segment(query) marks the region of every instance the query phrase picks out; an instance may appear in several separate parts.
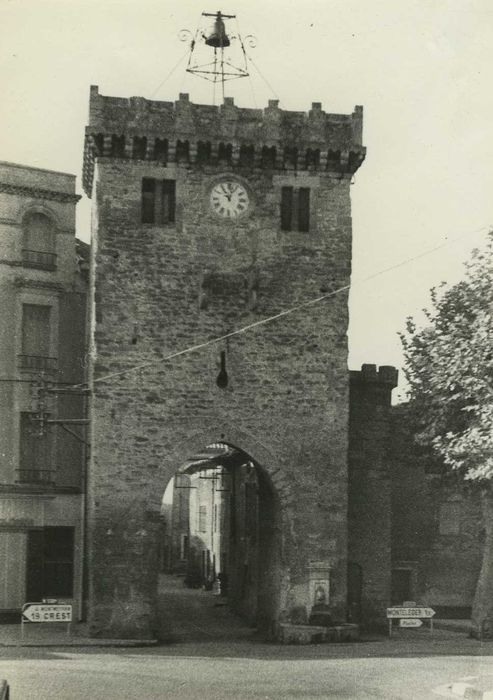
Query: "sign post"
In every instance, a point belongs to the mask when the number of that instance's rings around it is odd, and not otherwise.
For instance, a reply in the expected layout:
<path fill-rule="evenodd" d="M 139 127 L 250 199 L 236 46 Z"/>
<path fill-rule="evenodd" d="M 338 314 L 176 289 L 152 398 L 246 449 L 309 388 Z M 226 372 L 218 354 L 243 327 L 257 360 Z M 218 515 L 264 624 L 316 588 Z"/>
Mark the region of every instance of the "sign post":
<path fill-rule="evenodd" d="M 67 636 L 70 636 L 70 628 L 72 620 L 72 604 L 47 603 L 27 602 L 22 606 L 21 625 L 21 639 L 24 640 L 24 625 L 26 622 L 31 623 L 63 623 L 67 624 Z"/>
<path fill-rule="evenodd" d="M 423 619 L 430 619 L 430 632 L 433 633 L 433 616 L 435 615 L 435 611 L 431 608 L 425 607 L 410 607 L 398 606 L 390 608 L 387 608 L 387 617 L 389 621 L 389 638 L 392 634 L 392 622 L 395 618 L 399 620 L 400 627 L 409 628 L 417 628 L 421 626 Z"/>

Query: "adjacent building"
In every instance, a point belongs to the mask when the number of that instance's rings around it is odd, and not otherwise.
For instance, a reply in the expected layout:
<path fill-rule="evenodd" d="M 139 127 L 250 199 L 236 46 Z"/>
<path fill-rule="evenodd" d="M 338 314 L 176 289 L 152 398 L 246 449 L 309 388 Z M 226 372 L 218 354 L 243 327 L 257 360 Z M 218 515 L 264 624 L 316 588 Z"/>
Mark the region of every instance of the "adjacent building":
<path fill-rule="evenodd" d="M 0 560 L 0 615 L 19 610 L 24 602 L 52 598 L 74 602 L 77 617 L 81 613 L 82 592 L 85 438 L 85 407 L 84 384 L 86 373 L 86 292 L 89 248 L 75 237 L 75 208 L 79 197 L 75 192 L 75 176 L 6 162 L 0 162 Z"/>

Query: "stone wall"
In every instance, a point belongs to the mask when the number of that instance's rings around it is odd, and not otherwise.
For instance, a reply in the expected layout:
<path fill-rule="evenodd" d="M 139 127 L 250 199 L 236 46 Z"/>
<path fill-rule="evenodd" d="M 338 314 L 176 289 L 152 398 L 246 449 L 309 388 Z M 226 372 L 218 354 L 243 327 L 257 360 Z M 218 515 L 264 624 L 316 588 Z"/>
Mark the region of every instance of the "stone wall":
<path fill-rule="evenodd" d="M 391 469 L 392 473 L 392 571 L 408 571 L 412 599 L 436 610 L 438 617 L 458 617 L 469 618 L 482 557 L 483 534 L 479 496 L 473 485 L 465 483 L 455 473 L 448 473 L 444 466 L 430 450 L 415 442 L 409 405 L 403 405 L 392 408 Z"/>
<path fill-rule="evenodd" d="M 89 478 L 90 604 L 92 634 L 118 636 L 150 636 L 155 613 L 157 515 L 164 486 L 188 455 L 210 443 L 222 441 L 241 448 L 263 468 L 280 504 L 280 547 L 273 557 L 278 562 L 276 610 L 271 610 L 272 621 L 299 608 L 310 611 L 308 572 L 313 560 L 331 567 L 331 605 L 343 616 L 346 599 L 346 554 L 348 382 L 347 377 L 347 292 L 338 293 L 325 301 L 185 355 L 164 358 L 349 284 L 351 260 L 350 167 L 334 170 L 290 170 L 277 162 L 273 168 L 218 162 L 160 162 L 125 152 L 116 157 L 92 150 L 85 171 L 95 162 L 92 284 L 95 306 L 92 358 L 92 459 Z M 148 133 L 150 113 L 162 138 L 175 139 L 177 118 L 163 119 L 162 104 L 135 99 L 116 103 L 114 98 L 103 98 L 92 91 L 90 133 L 114 133 L 116 120 L 121 134 Z M 223 173 L 232 173 L 248 188 L 254 205 L 250 214 L 234 222 L 218 220 L 208 207 L 209 188 Z M 159 226 L 141 223 L 141 183 L 143 177 L 176 179 L 176 224 Z M 280 187 L 293 184 L 311 189 L 311 232 L 280 232 Z M 209 108 L 210 119 L 202 122 L 201 135 L 214 140 L 218 108 Z M 330 132 L 307 128 L 316 143 L 330 151 Z M 225 353 L 228 384 L 224 389 L 216 385 L 221 352 Z M 286 133 L 282 124 L 295 118 L 275 107 L 280 134 Z M 197 137 L 197 122 L 189 122 L 190 138 Z M 340 116 L 340 124 L 352 124 L 351 117 Z M 295 112 L 301 124 L 312 118 Z M 220 111 L 235 110 L 229 102 Z M 355 137 L 355 151 L 363 152 Z"/>
<path fill-rule="evenodd" d="M 397 371 L 392 367 L 381 366 L 377 371 L 376 365 L 363 365 L 361 371 L 350 371 L 350 401 L 348 522 L 349 534 L 348 556 L 351 585 L 358 587 L 359 591 L 350 591 L 350 603 L 353 602 L 353 609 L 349 611 L 353 618 L 367 626 L 379 626 L 385 623 L 385 609 L 390 603 L 391 533 L 391 478 L 389 459 L 391 392 L 397 384 Z"/>

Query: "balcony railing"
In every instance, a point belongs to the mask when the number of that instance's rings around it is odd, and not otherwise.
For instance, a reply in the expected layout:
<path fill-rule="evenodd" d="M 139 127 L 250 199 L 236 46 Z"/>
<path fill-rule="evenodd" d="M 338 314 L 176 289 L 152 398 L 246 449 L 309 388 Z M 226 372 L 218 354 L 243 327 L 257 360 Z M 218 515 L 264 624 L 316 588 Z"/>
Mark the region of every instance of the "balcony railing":
<path fill-rule="evenodd" d="M 57 256 L 55 253 L 22 249 L 22 261 L 24 266 L 34 268 L 48 270 L 52 271 L 56 270 L 57 264 Z"/>
<path fill-rule="evenodd" d="M 50 485 L 54 484 L 55 478 L 55 470 L 35 469 L 19 469 L 17 472 L 17 483 L 28 484 L 41 484 Z"/>
<path fill-rule="evenodd" d="M 24 370 L 35 371 L 46 371 L 53 372 L 57 370 L 57 358 L 41 356 L 26 355 L 22 354 L 18 356 L 19 363 L 19 367 Z"/>

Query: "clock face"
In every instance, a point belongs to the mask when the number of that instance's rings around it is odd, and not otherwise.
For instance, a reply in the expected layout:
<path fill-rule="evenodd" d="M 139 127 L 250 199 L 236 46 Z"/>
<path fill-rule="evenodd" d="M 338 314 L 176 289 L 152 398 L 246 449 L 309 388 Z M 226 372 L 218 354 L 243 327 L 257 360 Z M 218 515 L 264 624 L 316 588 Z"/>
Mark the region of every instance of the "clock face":
<path fill-rule="evenodd" d="M 247 212 L 249 205 L 249 196 L 245 187 L 238 181 L 231 179 L 226 179 L 215 184 L 210 193 L 210 205 L 215 214 L 225 219 L 237 219 Z"/>

